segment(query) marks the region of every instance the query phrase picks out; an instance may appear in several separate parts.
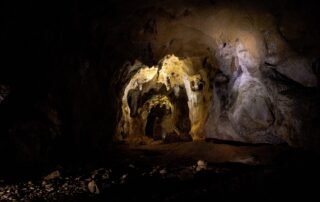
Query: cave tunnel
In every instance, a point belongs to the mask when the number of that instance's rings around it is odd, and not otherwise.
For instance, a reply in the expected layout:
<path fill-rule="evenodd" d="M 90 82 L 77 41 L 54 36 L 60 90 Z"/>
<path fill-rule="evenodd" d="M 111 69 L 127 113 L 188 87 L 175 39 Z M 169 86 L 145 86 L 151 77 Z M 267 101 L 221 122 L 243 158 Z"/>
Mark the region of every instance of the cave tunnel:
<path fill-rule="evenodd" d="M 164 106 L 156 105 L 156 106 L 152 108 L 148 115 L 147 119 L 147 123 L 145 129 L 145 135 L 149 137 L 151 137 L 156 140 L 158 140 L 162 139 L 164 135 L 163 132 L 164 132 L 163 129 L 164 129 L 161 125 L 162 122 L 165 115 L 169 115 L 170 113 Z"/>
<path fill-rule="evenodd" d="M 273 0 L 265 1 L 243 0 L 178 0 L 148 1 L 144 0 L 66 1 L 51 2 L 28 0 L 20 2 L 2 2 L 0 8 L 2 16 L 1 20 L 0 117 L 0 201 L 199 201 L 203 200 L 228 201 L 242 200 L 251 201 L 296 200 L 315 201 L 320 199 L 316 185 L 320 180 L 319 166 L 320 154 L 320 58 L 320 15 L 317 3 L 310 0 Z"/>

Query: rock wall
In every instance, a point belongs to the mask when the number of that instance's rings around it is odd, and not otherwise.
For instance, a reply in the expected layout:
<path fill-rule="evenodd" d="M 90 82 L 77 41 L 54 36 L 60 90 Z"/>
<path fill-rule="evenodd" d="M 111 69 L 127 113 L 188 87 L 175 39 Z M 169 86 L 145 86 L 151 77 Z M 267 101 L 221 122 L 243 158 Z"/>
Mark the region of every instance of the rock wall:
<path fill-rule="evenodd" d="M 200 68 L 207 69 L 207 75 L 209 91 L 206 95 L 207 102 L 200 103 L 211 107 L 204 107 L 205 111 L 192 108 L 193 96 L 188 93 L 187 85 L 185 85 L 188 96 L 189 115 L 192 125 L 191 134 L 194 134 L 193 130 L 197 127 L 197 135 L 193 135 L 194 139 L 205 137 L 254 143 L 269 143 L 276 144 L 286 142 L 294 146 L 310 145 L 301 139 L 309 139 L 319 141 L 317 127 L 310 122 L 316 123 L 319 119 L 314 116 L 311 120 L 300 115 L 319 110 L 313 102 L 318 99 L 318 78 L 312 67 L 312 63 L 320 52 L 316 47 L 318 42 L 314 42 L 313 47 L 301 49 L 303 43 L 307 41 L 300 41 L 295 40 L 302 37 L 300 29 L 292 29 L 290 35 L 286 28 L 291 26 L 286 18 L 291 15 L 295 5 L 291 5 L 288 12 L 283 10 L 281 15 L 275 14 L 268 3 L 264 2 L 259 6 L 255 6 L 248 2 L 233 3 L 216 1 L 215 3 L 204 1 L 198 4 L 193 2 L 156 4 L 140 8 L 129 17 L 133 25 L 130 29 L 130 35 L 134 44 L 140 47 L 145 46 L 147 54 L 141 54 L 135 58 L 154 64 L 167 54 L 174 54 L 181 59 L 197 57 L 201 61 Z M 193 113 L 201 111 L 205 120 L 198 127 L 192 119 Z M 305 27 L 312 25 L 312 20 L 301 11 L 301 18 Z M 304 125 L 308 125 L 310 133 L 304 133 Z M 281 10 L 283 5 L 279 3 L 277 9 Z M 317 41 L 317 37 L 313 36 L 313 40 Z"/>
<path fill-rule="evenodd" d="M 2 31 L 0 37 L 3 56 L 0 72 L 0 120 L 0 146 L 3 153 L 8 153 L 8 159 L 15 159 L 19 162 L 30 157 L 33 162 L 45 162 L 49 159 L 78 158 L 82 160 L 99 155 L 103 158 L 105 148 L 109 147 L 121 121 L 124 88 L 135 73 L 145 66 L 158 66 L 167 55 L 175 55 L 179 61 L 194 61 L 185 81 L 198 80 L 196 75 L 200 75 L 205 81 L 206 95 L 191 93 L 193 86 L 181 88 L 173 87 L 169 95 L 166 89 L 169 85 L 164 77 L 154 90 L 168 96 L 181 95 L 174 105 L 187 105 L 179 113 L 178 118 L 184 113 L 190 114 L 178 127 L 190 130 L 194 137 L 207 137 L 256 143 L 274 143 L 285 142 L 295 146 L 317 149 L 319 144 L 318 112 L 320 67 L 319 13 L 316 5 L 310 1 L 239 1 L 183 0 L 171 1 L 167 0 L 158 2 L 141 0 L 128 1 L 122 0 L 86 2 L 77 1 L 48 3 L 32 1 L 25 1 L 18 5 L 12 2 L 3 3 L 0 9 L 5 17 L 1 20 Z M 147 93 L 141 97 L 139 88 L 128 92 L 135 116 L 139 108 L 133 100 L 141 98 L 139 102 L 147 101 L 153 93 Z M 183 82 L 180 86 L 188 86 L 188 82 Z M 207 114 L 200 119 L 198 114 Z M 136 66 L 135 60 L 139 60 L 140 64 Z"/>

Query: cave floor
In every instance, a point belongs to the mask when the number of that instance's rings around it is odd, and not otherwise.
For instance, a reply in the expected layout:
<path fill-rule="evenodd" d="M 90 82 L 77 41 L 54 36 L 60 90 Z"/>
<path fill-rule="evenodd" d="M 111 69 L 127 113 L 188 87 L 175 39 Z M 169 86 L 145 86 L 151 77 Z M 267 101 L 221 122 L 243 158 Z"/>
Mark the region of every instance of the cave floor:
<path fill-rule="evenodd" d="M 294 200 L 315 201 L 319 198 L 318 187 L 320 176 L 319 172 L 318 157 L 308 152 L 290 148 L 285 145 L 250 145 L 219 143 L 207 141 L 201 142 L 182 142 L 178 143 L 145 145 L 140 146 L 116 145 L 112 150 L 112 156 L 108 157 L 105 162 L 99 165 L 81 166 L 59 166 L 53 169 L 54 172 L 46 176 L 39 176 L 17 181 L 0 180 L 0 201 L 6 201 L 198 201 L 210 199 L 217 201 L 245 200 L 250 201 Z"/>

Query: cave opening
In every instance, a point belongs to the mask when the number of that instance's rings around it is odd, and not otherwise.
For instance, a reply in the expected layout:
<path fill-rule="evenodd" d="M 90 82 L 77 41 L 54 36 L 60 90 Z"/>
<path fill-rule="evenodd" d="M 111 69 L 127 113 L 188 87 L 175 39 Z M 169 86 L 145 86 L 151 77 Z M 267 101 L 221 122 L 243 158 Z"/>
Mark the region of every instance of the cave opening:
<path fill-rule="evenodd" d="M 148 115 L 147 121 L 145 129 L 145 135 L 154 139 L 155 140 L 161 140 L 165 138 L 165 133 L 164 129 L 161 125 L 161 124 L 163 120 L 164 116 L 167 116 L 171 114 L 171 112 L 167 110 L 165 106 L 164 106 L 157 105 L 153 107 Z"/>
<path fill-rule="evenodd" d="M 152 105 L 152 103 L 150 107 L 148 102 L 147 104 L 148 108 L 145 110 L 148 110 L 147 114 L 148 113 L 145 126 L 145 135 L 156 140 L 161 140 L 167 143 L 181 141 L 188 141 L 192 140 L 190 135 L 191 123 L 189 116 L 189 110 L 187 102 L 187 96 L 185 90 L 181 89 L 181 91 L 178 97 L 175 96 L 173 92 L 169 92 L 165 90 L 170 98 L 171 105 L 164 103 L 159 102 L 158 104 Z"/>

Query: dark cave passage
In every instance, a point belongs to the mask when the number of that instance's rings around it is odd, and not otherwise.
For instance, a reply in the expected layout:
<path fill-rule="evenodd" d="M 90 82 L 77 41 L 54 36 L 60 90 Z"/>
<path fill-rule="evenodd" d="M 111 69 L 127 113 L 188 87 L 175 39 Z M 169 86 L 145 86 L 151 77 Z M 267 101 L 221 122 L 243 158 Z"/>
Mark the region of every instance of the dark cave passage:
<path fill-rule="evenodd" d="M 168 112 L 165 106 L 156 105 L 156 106 L 152 108 L 149 114 L 147 119 L 147 123 L 145 129 L 145 135 L 156 140 L 160 140 L 164 139 L 165 133 L 161 125 L 162 120 L 165 115 L 168 115 L 172 112 Z"/>

